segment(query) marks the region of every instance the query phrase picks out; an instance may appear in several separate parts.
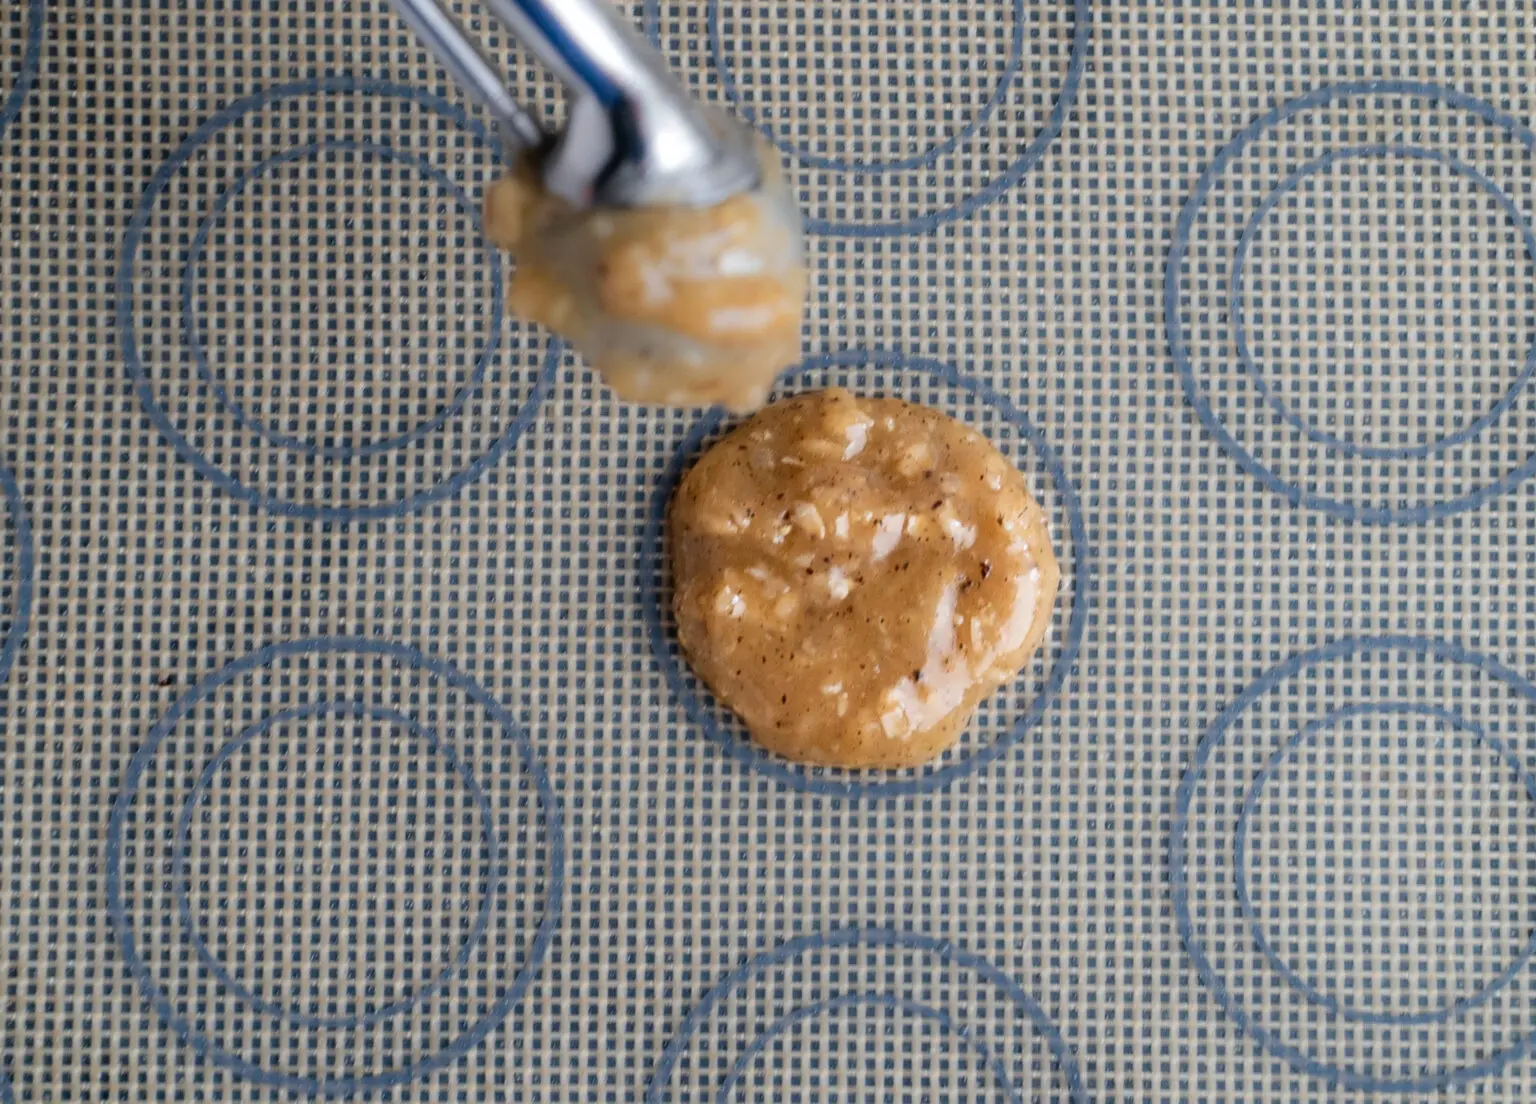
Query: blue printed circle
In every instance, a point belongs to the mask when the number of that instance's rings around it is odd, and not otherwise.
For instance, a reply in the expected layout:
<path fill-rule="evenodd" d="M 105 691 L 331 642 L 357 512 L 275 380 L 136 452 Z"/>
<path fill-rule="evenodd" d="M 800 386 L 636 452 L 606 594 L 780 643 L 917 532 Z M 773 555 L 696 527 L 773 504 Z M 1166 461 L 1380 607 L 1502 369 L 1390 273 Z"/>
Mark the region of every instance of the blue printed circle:
<path fill-rule="evenodd" d="M 459 414 L 481 383 L 498 347 L 504 311 L 504 297 L 499 254 L 483 237 L 476 243 L 487 269 L 494 307 L 488 317 L 485 338 L 465 383 L 456 391 L 448 403 L 421 424 L 403 434 L 367 444 L 332 445 L 279 431 L 238 404 L 209 364 L 198 320 L 195 291 L 198 273 L 208 241 L 232 203 L 263 176 L 284 165 L 311 158 L 326 151 L 347 151 L 416 168 L 451 198 L 471 223 L 479 223 L 480 213 L 465 191 L 425 156 L 401 152 L 389 146 L 346 139 L 329 139 L 305 144 L 267 158 L 243 172 L 220 194 L 199 225 L 187 254 L 182 283 L 184 323 L 187 343 L 203 381 L 238 423 L 283 448 L 311 456 L 345 460 L 367 457 L 408 446 L 439 430 L 451 418 Z"/>
<path fill-rule="evenodd" d="M 907 174 L 892 192 L 909 191 L 933 199 L 933 173 L 956 182 L 957 194 L 949 203 L 925 214 L 907 217 L 878 216 L 866 219 L 827 218 L 807 211 L 806 230 L 816 234 L 858 237 L 882 237 L 925 232 L 951 220 L 963 218 L 1009 191 L 1039 162 L 1062 129 L 1077 94 L 1085 65 L 1091 25 L 1089 0 L 1052 0 L 1071 11 L 1072 29 L 1070 51 L 1061 79 L 1049 98 L 1052 106 L 1037 130 L 1012 159 L 999 164 L 994 172 L 974 168 L 966 159 L 1016 147 L 1016 138 L 1005 129 L 994 135 L 982 133 L 995 118 L 1012 116 L 1009 105 L 1036 102 L 1019 91 L 1020 83 L 1038 67 L 1026 64 L 1026 43 L 1048 40 L 1049 34 L 1028 32 L 1025 0 L 1007 0 L 1005 9 L 1012 17 L 1005 63 L 991 92 L 966 118 L 933 125 L 929 143 L 912 155 L 875 160 L 827 155 L 788 139 L 761 114 L 743 90 L 731 58 L 748 50 L 739 43 L 734 51 L 722 24 L 721 0 L 710 0 L 702 16 L 704 27 L 680 34 L 679 48 L 690 52 L 697 35 L 708 42 L 708 64 L 730 105 L 794 162 L 813 174 L 835 174 L 869 182 Z M 648 35 L 665 51 L 662 0 L 644 0 L 644 19 Z M 859 96 L 817 95 L 814 102 L 844 104 L 857 117 L 867 106 Z M 802 64 L 792 81 L 802 86 L 812 69 Z M 849 184 L 856 205 L 863 206 L 862 188 Z M 814 188 L 818 200 L 826 197 L 826 188 Z M 781 56 L 750 50 L 751 56 Z M 971 16 L 971 8 L 953 10 Z"/>
<path fill-rule="evenodd" d="M 785 376 L 775 394 L 842 384 L 861 394 L 886 393 L 935 406 L 965 422 L 967 410 L 982 411 L 996 420 L 994 433 L 973 424 L 1023 470 L 1031 491 L 1046 512 L 1067 598 L 1058 593 L 1055 618 L 1042 649 L 1021 678 L 1034 690 L 1016 716 L 1000 719 L 996 736 L 978 747 L 972 737 L 983 724 L 975 719 L 955 746 L 927 767 L 902 772 L 842 771 L 793 764 L 760 748 L 695 675 L 680 650 L 671 616 L 671 588 L 664 545 L 667 507 L 679 482 L 705 446 L 728 428 L 725 410 L 714 408 L 691 429 L 668 464 L 651 499 L 641 540 L 642 608 L 653 655 L 690 721 L 732 759 L 793 789 L 841 798 L 893 798 L 933 792 L 994 762 L 1038 725 L 1061 693 L 1081 647 L 1089 614 L 1091 581 L 1089 541 L 1076 490 L 1055 448 L 1021 409 L 986 384 L 938 361 L 881 350 L 855 350 L 811 358 Z M 860 381 L 894 372 L 902 378 L 902 387 L 866 389 Z M 1005 430 L 1016 440 L 1020 453 L 1012 455 L 995 430 Z M 1049 663 L 1042 679 L 1030 674 Z M 926 387 L 936 392 L 932 398 L 919 392 Z"/>
<path fill-rule="evenodd" d="M 1234 879 L 1238 901 L 1254 940 L 1274 969 L 1308 999 L 1342 1018 L 1366 1023 L 1414 1025 L 1444 1023 L 1482 1004 L 1506 986 L 1536 952 L 1536 925 L 1530 937 L 1511 962 L 1472 996 L 1454 999 L 1427 1011 L 1412 1013 L 1385 1013 L 1358 1008 L 1325 991 L 1277 951 L 1254 904 L 1250 887 L 1248 843 L 1254 814 L 1264 790 L 1277 773 L 1300 750 L 1353 719 L 1373 715 L 1425 717 L 1466 736 L 1494 754 L 1522 784 L 1525 793 L 1536 806 L 1536 779 L 1504 742 L 1485 733 L 1481 726 L 1444 707 L 1412 702 L 1388 701 L 1345 706 L 1302 726 L 1271 758 L 1246 792 L 1236 827 L 1234 843 Z"/>
<path fill-rule="evenodd" d="M 288 517 L 345 522 L 401 516 L 443 500 L 486 473 L 532 424 L 563 356 L 563 345 L 512 325 L 513 341 L 504 338 L 504 309 L 499 256 L 484 236 L 476 204 L 441 164 L 462 177 L 479 157 L 486 178 L 501 165 L 502 146 L 490 130 L 444 99 L 419 89 L 365 78 L 330 76 L 280 85 L 233 102 L 198 127 L 155 174 L 124 234 L 116 280 L 117 318 L 125 366 L 148 416 L 179 457 L 216 486 L 243 501 Z M 472 228 L 471 246 L 487 276 L 486 328 L 466 378 L 436 411 L 408 430 L 375 440 L 336 440 L 282 430 L 248 410 L 209 359 L 196 289 L 213 235 L 225 224 L 232 204 L 280 166 L 343 155 L 419 173 L 450 201 L 456 220 Z M 332 97 L 350 127 L 363 132 L 362 109 L 374 111 L 376 131 L 388 141 L 323 133 L 335 113 L 312 109 L 303 125 L 322 128 L 312 140 L 293 142 L 292 125 L 277 117 L 307 100 L 323 102 Z M 256 158 L 206 201 L 182 193 L 220 182 L 217 173 L 202 174 L 200 157 L 223 144 L 232 155 Z M 153 292 L 177 264 L 181 318 L 169 328 Z M 184 256 L 166 257 L 166 245 L 189 217 L 198 220 Z M 444 458 L 466 457 L 455 470 L 441 471 Z M 162 350 L 179 341 L 185 357 L 167 357 Z M 519 375 L 518 359 L 526 361 L 527 380 Z"/>
<path fill-rule="evenodd" d="M 1256 237 L 1281 203 L 1338 166 L 1371 159 L 1437 166 L 1469 184 L 1499 212 L 1519 243 L 1525 265 L 1536 268 L 1536 236 L 1524 208 L 1531 206 L 1523 176 L 1517 189 L 1495 180 L 1489 165 L 1507 166 L 1489 147 L 1501 144 L 1527 158 L 1536 153 L 1536 134 L 1494 106 L 1451 89 L 1415 81 L 1382 80 L 1321 87 L 1256 119 L 1221 150 L 1202 175 L 1176 224 L 1165 280 L 1165 318 L 1175 365 L 1191 406 L 1206 429 L 1246 472 L 1292 503 L 1352 521 L 1374 524 L 1418 524 L 1478 506 L 1522 483 L 1536 468 L 1536 455 L 1514 451 L 1536 411 L 1528 384 L 1536 366 L 1536 335 L 1523 354 L 1518 373 L 1487 408 L 1446 425 L 1427 425 L 1409 445 L 1376 443 L 1321 426 L 1289 405 L 1269 379 L 1253 349 L 1244 302 L 1246 273 Z M 1325 134 L 1354 126 L 1349 112 L 1364 110 L 1380 98 L 1423 100 L 1455 123 L 1437 127 L 1396 124 L 1404 139 L 1389 142 L 1343 143 L 1328 149 Z M 1216 352 L 1225 325 L 1238 375 L 1232 376 Z M 1489 139 L 1449 150 L 1433 144 L 1465 133 Z M 1294 145 L 1304 150 L 1300 164 L 1285 162 Z M 1338 403 L 1337 388 L 1325 387 L 1320 394 Z M 1233 240 L 1229 261 L 1219 256 Z"/>
<path fill-rule="evenodd" d="M 367 1027 L 415 1007 L 442 989 L 467 963 L 483 939 L 491 917 L 499 844 L 491 802 L 482 787 L 451 747 L 441 742 L 433 730 L 395 710 L 358 701 L 324 701 L 278 711 L 251 724 L 217 751 L 195 783 L 177 821 L 172 860 L 172 885 L 181 922 L 194 948 L 209 972 L 228 990 L 265 1015 L 286 1017 L 301 1027 L 336 1028 Z M 485 871 L 474 925 L 452 962 L 430 983 L 407 997 L 360 1015 L 337 1017 L 314 1016 L 301 1009 L 266 1000 L 236 979 L 212 950 L 200 929 L 188 892 L 190 832 L 196 809 L 207 797 L 216 776 L 235 755 L 258 738 L 290 722 L 321 715 L 349 715 L 369 718 L 407 731 L 458 776 L 480 813 L 485 849 Z"/>
<path fill-rule="evenodd" d="M 747 1046 L 731 1068 L 715 1097 L 717 1104 L 727 1104 L 738 1086 L 745 1085 L 752 1066 L 766 1059 L 772 1047 L 798 1028 L 846 1010 L 865 1007 L 895 1012 L 925 1026 L 933 1026 L 946 1037 L 952 1049 L 963 1053 L 968 1050 L 990 1077 L 1003 1099 L 1021 1104 L 1023 1099 L 999 1056 L 975 1039 L 947 1013 L 924 1002 L 880 993 L 851 993 L 825 999 L 789 1012 L 767 1027 Z"/>
<path fill-rule="evenodd" d="M 7 574 L 11 611 L 9 622 L 0 641 L 0 684 L 7 679 L 23 644 L 31 616 L 35 569 L 35 554 L 30 524 L 21 491 L 12 473 L 0 464 L 0 495 L 4 498 L 10 533 L 10 554 L 4 568 Z"/>
<path fill-rule="evenodd" d="M 29 0 L 25 7 L 26 27 L 14 82 L 9 92 L 0 103 L 0 140 L 4 139 L 7 129 L 19 116 L 29 92 L 36 79 L 39 68 L 46 16 L 44 0 Z"/>
<path fill-rule="evenodd" d="M 1010 0 L 1013 22 L 1006 65 L 994 90 L 975 113 L 953 132 L 946 134 L 941 130 L 935 141 L 915 155 L 881 162 L 865 162 L 818 155 L 813 150 L 788 141 L 760 117 L 753 104 L 742 95 L 721 30 L 721 0 L 710 0 L 707 15 L 710 46 L 713 63 L 726 96 L 742 117 L 761 131 L 784 153 L 802 164 L 833 171 L 863 174 L 895 172 L 931 167 L 944 156 L 951 154 L 959 143 L 970 140 L 1005 100 L 1008 91 L 1024 62 L 1026 12 L 1024 0 Z"/>
<path fill-rule="evenodd" d="M 1536 996 L 1536 914 L 1527 905 L 1536 891 L 1536 780 L 1522 745 L 1536 719 L 1536 685 L 1496 661 L 1451 643 L 1414 637 L 1349 638 L 1291 658 L 1246 688 L 1207 730 L 1177 791 L 1169 857 L 1174 911 L 1181 938 L 1205 987 L 1243 1031 L 1304 1074 L 1353 1089 L 1418 1093 L 1442 1090 L 1497 1073 L 1536 1048 L 1536 1032 L 1525 1013 Z M 1265 905 L 1254 888 L 1255 825 L 1266 806 L 1273 811 L 1266 834 L 1289 845 L 1268 863 L 1275 872 Z M 1464 813 L 1475 834 L 1428 818 L 1413 828 L 1380 828 L 1373 823 L 1388 813 L 1407 814 L 1418 803 Z M 1346 737 L 1374 725 L 1392 725 L 1391 734 L 1350 749 Z M 1305 770 L 1283 790 L 1280 774 Z M 1332 696 L 1347 686 L 1351 698 L 1340 704 Z M 1276 932 L 1292 936 L 1288 950 Z"/>
<path fill-rule="evenodd" d="M 1375 144 L 1348 148 L 1323 155 L 1298 168 L 1265 197 L 1246 225 L 1234 256 L 1230 276 L 1229 311 L 1238 355 L 1258 391 L 1285 421 L 1312 440 L 1345 454 L 1380 459 L 1415 459 L 1427 457 L 1463 443 L 1478 435 L 1514 404 L 1536 369 L 1536 341 L 1526 355 L 1521 371 L 1505 394 L 1486 412 L 1462 427 L 1448 430 L 1425 444 L 1391 449 L 1368 445 L 1328 432 L 1308 422 L 1288 406 L 1276 390 L 1270 386 L 1257 363 L 1250 344 L 1243 309 L 1243 275 L 1259 226 L 1301 182 L 1342 162 L 1364 158 L 1401 158 L 1439 164 L 1472 182 L 1489 194 L 1520 232 L 1528 260 L 1536 267 L 1536 235 L 1512 199 L 1487 175 L 1444 152 L 1407 144 Z"/>
<path fill-rule="evenodd" d="M 717 982 L 689 1014 L 662 1056 L 645 1092 L 646 1104 L 707 1100 L 722 1104 L 738 1099 L 754 1069 L 763 1066 L 794 1030 L 817 1030 L 818 1022 L 842 1011 L 871 1007 L 934 1029 L 950 1048 L 989 1073 L 1001 1099 L 1016 1103 L 1061 1095 L 1079 1104 L 1089 1099 L 1079 1069 L 1067 1043 L 1036 1000 L 993 964 L 944 940 L 906 931 L 852 927 L 796 938 L 750 960 Z M 692 1058 L 690 1051 L 705 1036 L 714 1042 L 709 1062 Z M 796 1057 L 810 1058 L 814 1048 L 791 1048 Z M 716 1020 L 730 1029 L 721 1034 L 707 1029 Z M 733 1059 L 722 1047 L 740 1046 Z M 863 954 L 863 970 L 850 963 Z"/>
<path fill-rule="evenodd" d="M 483 1041 L 521 1001 L 542 963 L 560 919 L 564 885 L 563 831 L 558 800 L 525 732 L 496 700 L 458 669 L 408 646 L 361 638 L 316 638 L 264 647 L 210 675 L 168 709 L 128 765 L 107 829 L 107 898 L 113 930 L 138 987 L 169 1032 L 200 1055 L 252 1081 L 291 1091 L 338 1096 L 402 1085 L 460 1059 Z M 323 1014 L 257 990 L 252 978 L 274 978 L 264 965 L 238 976 L 210 944 L 211 931 L 246 955 L 276 953 L 308 964 L 312 978 L 336 962 L 334 938 L 324 951 L 258 916 L 256 944 L 210 925 L 191 897 L 196 868 L 189 854 L 194 820 L 213 811 L 216 778 L 233 771 L 260 741 L 277 765 L 255 801 L 240 793 L 224 800 L 204 831 L 249 876 L 278 879 L 279 889 L 262 895 L 273 916 L 335 904 L 342 886 L 387 886 L 355 863 L 390 861 L 415 885 L 378 904 L 408 907 L 404 927 L 370 917 L 361 931 L 385 941 L 380 959 L 329 997 L 353 1002 L 344 1015 Z M 411 851 L 402 864 L 374 855 L 395 837 L 347 816 L 338 820 L 305 797 L 309 777 L 295 726 L 318 721 L 365 725 L 372 735 L 326 757 L 341 771 L 377 760 L 380 733 L 403 733 L 402 746 L 416 749 L 407 797 L 367 798 L 363 807 L 398 816 Z M 341 825 L 366 844 L 346 870 L 334 845 L 316 849 L 324 864 L 305 874 L 305 853 L 275 839 L 269 819 L 317 839 L 326 825 Z M 422 956 L 416 942 L 442 948 L 457 927 L 459 946 L 430 981 L 413 987 L 398 978 Z M 475 892 L 460 894 L 447 865 L 457 856 L 476 862 Z M 460 897 L 474 905 L 459 924 L 433 920 L 432 909 L 452 907 Z M 239 731 L 221 743 L 197 736 L 196 728 L 239 724 Z M 304 878 L 322 878 L 323 900 L 311 905 Z M 372 999 L 371 993 L 400 983 L 395 999 Z M 330 800 L 336 783 L 322 776 L 315 780 Z M 435 760 L 442 780 L 419 770 Z M 457 831 L 473 822 L 476 844 Z M 248 823 L 260 826 L 255 836 L 237 835 Z M 214 748 L 199 767 L 198 751 Z M 504 846 L 507 832 L 522 845 Z"/>

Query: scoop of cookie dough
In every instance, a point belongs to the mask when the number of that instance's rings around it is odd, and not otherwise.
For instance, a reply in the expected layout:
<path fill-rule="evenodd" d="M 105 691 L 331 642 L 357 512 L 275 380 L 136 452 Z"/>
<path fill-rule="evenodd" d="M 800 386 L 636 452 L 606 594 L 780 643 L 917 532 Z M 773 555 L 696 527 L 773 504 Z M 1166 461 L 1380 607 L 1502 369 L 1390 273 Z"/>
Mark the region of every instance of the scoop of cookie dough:
<path fill-rule="evenodd" d="M 507 297 L 510 311 L 565 335 L 625 400 L 676 405 L 722 404 L 742 413 L 760 406 L 777 374 L 798 360 L 806 287 L 799 215 L 770 146 L 759 141 L 764 174 L 759 188 L 712 207 L 660 207 L 578 210 L 543 189 L 531 165 L 525 162 L 488 189 L 483 224 L 488 238 L 518 260 Z"/>
<path fill-rule="evenodd" d="M 1039 648 L 1047 629 L 1060 578 L 1045 517 L 1018 471 L 981 435 L 935 410 L 889 398 L 861 398 L 836 388 L 769 405 L 711 448 L 683 479 L 669 508 L 676 614 L 681 645 L 690 663 L 717 696 L 739 715 L 759 744 L 794 761 L 851 768 L 896 768 L 920 765 L 952 745 L 981 701 L 1017 674 Z"/>

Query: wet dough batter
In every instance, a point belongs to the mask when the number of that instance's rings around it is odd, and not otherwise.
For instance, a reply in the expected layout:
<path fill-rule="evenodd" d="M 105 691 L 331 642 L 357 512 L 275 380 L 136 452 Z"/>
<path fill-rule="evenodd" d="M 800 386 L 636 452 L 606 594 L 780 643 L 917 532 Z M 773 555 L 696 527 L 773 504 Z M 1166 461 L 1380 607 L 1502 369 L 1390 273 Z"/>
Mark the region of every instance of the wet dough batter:
<path fill-rule="evenodd" d="M 743 719 L 758 743 L 792 760 L 845 767 L 910 767 L 927 761 L 955 742 L 979 702 L 1018 674 L 1039 647 L 1047 629 L 1060 578 L 1044 515 L 1018 471 L 981 435 L 936 411 L 890 398 L 863 398 L 835 389 L 791 398 L 764 409 L 709 450 L 681 482 L 670 508 L 676 618 L 682 647 L 699 676 Z"/>
<path fill-rule="evenodd" d="M 570 339 L 625 400 L 680 405 L 722 404 L 743 412 L 760 406 L 777 374 L 798 360 L 806 288 L 799 215 L 771 148 L 760 142 L 764 178 L 758 190 L 709 208 L 646 208 L 579 211 L 544 191 L 526 163 L 494 184 L 486 195 L 484 225 L 489 240 L 518 259 L 507 297 L 512 313 L 539 323 Z"/>

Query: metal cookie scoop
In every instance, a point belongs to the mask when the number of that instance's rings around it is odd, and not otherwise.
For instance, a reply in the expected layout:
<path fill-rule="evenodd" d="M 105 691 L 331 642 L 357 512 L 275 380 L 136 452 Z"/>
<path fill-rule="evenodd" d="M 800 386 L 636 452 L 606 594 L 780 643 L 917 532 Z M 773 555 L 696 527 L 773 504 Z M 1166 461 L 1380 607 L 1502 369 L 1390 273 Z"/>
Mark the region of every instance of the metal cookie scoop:
<path fill-rule="evenodd" d="M 485 6 L 558 77 L 571 99 L 565 130 L 553 134 L 511 96 L 502 73 L 437 0 L 391 0 L 394 6 L 447 69 L 455 82 L 492 112 L 511 151 L 534 158 L 545 189 L 577 207 L 713 206 L 759 186 L 761 170 L 750 131 L 724 113 L 708 111 L 691 99 L 654 49 L 604 0 L 484 0 Z"/>

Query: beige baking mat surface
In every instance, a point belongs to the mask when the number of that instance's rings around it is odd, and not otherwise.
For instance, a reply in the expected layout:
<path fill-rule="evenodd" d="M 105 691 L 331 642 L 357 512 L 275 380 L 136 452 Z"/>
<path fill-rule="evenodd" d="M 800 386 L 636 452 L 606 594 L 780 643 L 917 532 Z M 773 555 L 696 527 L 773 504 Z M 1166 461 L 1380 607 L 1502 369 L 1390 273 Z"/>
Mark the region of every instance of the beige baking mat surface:
<path fill-rule="evenodd" d="M 382 1 L 192 5 L 6 0 L 0 10 L 0 612 L 0 1101 L 250 1101 L 329 1093 L 405 1101 L 1298 1101 L 1379 1095 L 1530 1100 L 1536 1035 L 1536 483 L 1536 237 L 1536 9 L 1496 3 L 652 0 L 633 13 L 703 97 L 729 103 L 780 146 L 812 229 L 807 359 L 784 390 L 837 382 L 932 403 L 980 427 L 1017 461 L 1047 509 L 1066 578 L 1048 648 L 943 760 L 919 772 L 865 777 L 803 770 L 758 755 L 679 661 L 668 615 L 660 504 L 722 419 L 620 406 L 559 343 L 502 312 L 503 262 L 482 240 L 476 208 L 500 147 Z M 484 20 L 471 19 L 528 100 L 554 115 L 560 99 Z"/>

